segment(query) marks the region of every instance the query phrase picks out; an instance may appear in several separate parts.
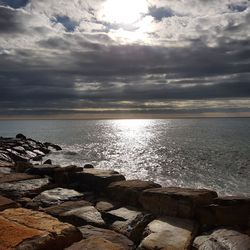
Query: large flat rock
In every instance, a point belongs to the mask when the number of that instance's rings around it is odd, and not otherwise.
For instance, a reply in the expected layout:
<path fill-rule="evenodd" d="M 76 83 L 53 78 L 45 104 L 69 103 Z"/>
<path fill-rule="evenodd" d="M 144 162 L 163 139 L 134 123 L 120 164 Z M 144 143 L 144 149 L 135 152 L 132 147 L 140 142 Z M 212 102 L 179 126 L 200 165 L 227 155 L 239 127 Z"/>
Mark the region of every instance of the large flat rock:
<path fill-rule="evenodd" d="M 18 173 L 2 174 L 0 172 L 0 184 L 3 183 L 7 183 L 21 181 L 26 180 L 39 178 L 39 177 L 32 175 L 31 175 L 24 173 Z"/>
<path fill-rule="evenodd" d="M 165 217 L 153 221 L 148 225 L 144 234 L 148 236 L 143 239 L 138 249 L 141 250 L 153 250 L 157 249 L 172 250 L 186 250 L 190 249 L 192 242 L 193 237 L 195 236 L 196 230 L 196 226 L 194 222 L 190 220 L 171 217 Z"/>
<path fill-rule="evenodd" d="M 217 193 L 213 191 L 205 189 L 195 189 L 175 187 L 170 187 L 166 188 L 160 188 L 150 189 L 143 191 L 140 197 L 140 202 L 145 210 L 149 211 L 157 215 L 163 215 L 176 217 L 187 218 L 193 218 L 195 214 L 197 208 L 204 205 L 211 204 L 216 196 L 217 198 Z"/>
<path fill-rule="evenodd" d="M 66 201 L 78 200 L 82 198 L 83 198 L 83 194 L 76 191 L 72 189 L 59 188 L 55 188 L 53 189 L 47 190 L 41 193 L 33 199 L 33 202 L 37 203 L 42 206 L 46 207 L 62 203 Z"/>
<path fill-rule="evenodd" d="M 115 171 L 110 170 L 92 169 L 84 169 L 83 171 L 75 173 L 72 174 L 72 180 L 79 184 L 79 188 L 83 189 L 84 190 L 88 190 L 103 191 L 107 186 L 113 182 L 125 180 L 124 176 Z"/>
<path fill-rule="evenodd" d="M 8 209 L 0 213 L 0 240 L 1 244 L 0 248 L 1 250 L 14 249 L 40 249 L 53 249 L 58 250 L 63 249 L 77 241 L 81 240 L 82 236 L 79 230 L 73 226 L 69 224 L 59 222 L 58 220 L 44 213 L 20 208 L 15 209 Z"/>
<path fill-rule="evenodd" d="M 210 227 L 221 226 L 231 226 L 250 227 L 250 197 L 239 197 L 229 196 L 227 197 L 220 197 L 214 200 L 213 204 L 203 207 L 198 210 L 198 216 L 199 222 L 203 225 Z"/>
<path fill-rule="evenodd" d="M 18 206 L 18 204 L 12 200 L 7 198 L 3 196 L 0 196 L 0 211 L 2 211 L 9 208 L 17 208 Z"/>
<path fill-rule="evenodd" d="M 126 236 L 130 239 L 137 244 L 139 243 L 142 238 L 142 234 L 147 224 L 153 220 L 153 218 L 151 215 L 145 214 L 140 211 L 135 210 L 134 208 L 123 207 L 118 209 L 109 211 L 106 215 L 112 222 L 110 227 L 117 232 L 122 234 Z"/>
<path fill-rule="evenodd" d="M 107 189 L 107 193 L 111 199 L 123 202 L 124 203 L 133 206 L 137 206 L 141 203 L 139 203 L 139 198 L 143 190 L 154 188 L 158 188 L 162 187 L 160 185 L 150 181 L 134 180 L 125 180 L 127 181 L 123 181 L 115 182 L 110 184 Z"/>
<path fill-rule="evenodd" d="M 59 205 L 52 206 L 44 209 L 45 212 L 50 214 L 60 219 L 61 221 L 68 222 L 76 226 L 82 226 L 88 224 L 89 224 L 101 227 L 105 227 L 105 223 L 103 219 L 102 218 L 101 214 L 90 202 L 82 200 L 78 200 L 80 201 L 73 201 L 65 202 Z"/>
<path fill-rule="evenodd" d="M 250 248 L 250 237 L 247 235 L 233 230 L 225 229 L 219 229 L 214 231 L 209 234 L 197 237 L 194 241 L 193 245 L 193 249 L 198 250 L 214 250 L 212 249 L 219 250 L 249 250 Z"/>
<path fill-rule="evenodd" d="M 0 184 L 0 194 L 1 194 L 8 197 L 15 198 L 20 198 L 25 196 L 29 197 L 33 197 L 49 187 L 50 187 L 50 182 L 48 178 L 41 178 L 39 179 L 33 179 L 22 181 L 15 182 L 11 183 L 4 183 Z"/>

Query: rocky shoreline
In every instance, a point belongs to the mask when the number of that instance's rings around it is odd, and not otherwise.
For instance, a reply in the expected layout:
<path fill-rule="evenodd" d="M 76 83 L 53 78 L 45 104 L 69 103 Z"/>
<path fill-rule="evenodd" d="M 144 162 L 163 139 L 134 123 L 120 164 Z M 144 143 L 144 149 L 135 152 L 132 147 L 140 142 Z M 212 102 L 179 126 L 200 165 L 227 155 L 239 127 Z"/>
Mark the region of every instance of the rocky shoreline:
<path fill-rule="evenodd" d="M 9 249 L 31 249 L 106 250 L 180 250 L 184 249 L 207 250 L 223 250 L 227 249 L 238 250 L 245 250 L 250 249 L 250 197 L 219 197 L 214 190 L 171 187 L 162 187 L 155 182 L 136 180 L 126 180 L 124 175 L 112 170 L 95 169 L 92 165 L 62 167 L 54 164 L 49 160 L 42 163 L 44 156 L 55 150 L 61 150 L 60 146 L 48 142 L 42 143 L 19 134 L 14 138 L 6 138 L 0 137 L 0 250 Z"/>

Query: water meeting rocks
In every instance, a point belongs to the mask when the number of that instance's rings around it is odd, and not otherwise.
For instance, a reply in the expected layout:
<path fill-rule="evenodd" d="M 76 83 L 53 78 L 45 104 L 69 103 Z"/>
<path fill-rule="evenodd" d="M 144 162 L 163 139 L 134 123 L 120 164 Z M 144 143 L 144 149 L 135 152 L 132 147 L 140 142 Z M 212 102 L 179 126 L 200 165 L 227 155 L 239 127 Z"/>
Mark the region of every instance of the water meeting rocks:
<path fill-rule="evenodd" d="M 44 213 L 21 208 L 15 209 L 7 209 L 0 213 L 0 235 L 1 249 L 35 249 L 50 249 L 61 250 L 77 241 L 81 240 L 82 238 L 81 232 L 76 228 L 69 224 L 59 222 L 58 220 Z"/>
<path fill-rule="evenodd" d="M 184 218 L 193 218 L 197 209 L 201 206 L 207 205 L 212 203 L 217 196 L 217 192 L 205 189 L 195 189 L 175 187 L 167 187 L 165 188 L 158 188 L 150 189 L 143 191 L 140 197 L 140 202 L 145 210 L 149 211 L 155 214 Z"/>
<path fill-rule="evenodd" d="M 148 189 L 154 188 L 158 188 L 162 187 L 160 185 L 150 181 L 134 180 L 127 180 L 125 181 L 121 181 L 113 183 L 110 184 L 107 189 L 107 193 L 110 197 L 112 199 L 123 202 L 123 203 L 128 204 L 132 206 L 138 206 L 139 204 L 139 198 L 142 191 Z"/>
<path fill-rule="evenodd" d="M 214 231 L 202 236 L 195 238 L 193 245 L 193 249 L 196 250 L 204 250 L 208 249 L 225 250 L 225 249 L 230 250 L 249 250 L 250 248 L 250 237 L 247 235 L 236 231 L 223 228 Z"/>
<path fill-rule="evenodd" d="M 145 238 L 142 241 L 138 249 L 141 250 L 153 250 L 157 249 L 172 250 L 186 250 L 190 249 L 192 242 L 194 236 L 195 236 L 197 228 L 195 223 L 193 221 L 185 219 L 181 219 L 172 217 L 164 217 L 153 221 L 146 227 L 144 234 Z"/>

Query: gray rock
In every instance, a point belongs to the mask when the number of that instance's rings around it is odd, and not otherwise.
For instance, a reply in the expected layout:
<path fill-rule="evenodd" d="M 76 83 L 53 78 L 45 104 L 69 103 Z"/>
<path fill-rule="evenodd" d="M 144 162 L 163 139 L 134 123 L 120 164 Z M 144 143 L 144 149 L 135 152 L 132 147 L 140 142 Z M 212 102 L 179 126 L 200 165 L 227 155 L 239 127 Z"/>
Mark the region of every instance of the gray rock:
<path fill-rule="evenodd" d="M 146 229 L 144 235 L 147 235 L 142 241 L 138 249 L 141 250 L 153 250 L 157 249 L 172 250 L 187 250 L 191 248 L 193 237 L 195 236 L 197 227 L 194 222 L 186 219 L 182 219 L 171 217 L 164 217 L 153 221 L 148 225 Z"/>
<path fill-rule="evenodd" d="M 233 230 L 225 229 L 219 229 L 214 231 L 209 234 L 197 237 L 194 241 L 193 246 L 194 250 L 214 250 L 212 249 L 219 250 L 249 250 L 250 248 L 250 237 L 247 235 Z"/>

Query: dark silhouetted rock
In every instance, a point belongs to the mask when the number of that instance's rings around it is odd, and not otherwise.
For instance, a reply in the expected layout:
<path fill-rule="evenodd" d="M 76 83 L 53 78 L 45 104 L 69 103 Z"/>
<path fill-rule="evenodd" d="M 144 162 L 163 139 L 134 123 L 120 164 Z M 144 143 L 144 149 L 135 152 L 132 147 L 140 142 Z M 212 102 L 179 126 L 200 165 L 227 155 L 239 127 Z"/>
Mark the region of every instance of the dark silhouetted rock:
<path fill-rule="evenodd" d="M 195 236 L 197 228 L 194 222 L 186 219 L 182 219 L 170 217 L 164 217 L 153 221 L 148 225 L 145 231 L 146 238 L 145 236 L 137 250 L 154 250 L 158 249 L 171 250 L 189 250 L 192 244 L 193 237 Z"/>
<path fill-rule="evenodd" d="M 12 200 L 7 198 L 3 196 L 0 196 L 0 211 L 2 211 L 9 208 L 17 208 L 18 206 L 18 204 Z"/>
<path fill-rule="evenodd" d="M 250 226 L 250 197 L 228 197 L 220 197 L 214 200 L 213 204 L 200 208 L 197 213 L 197 217 L 200 223 L 205 226 L 209 227 L 222 226 L 236 226 L 245 227 Z"/>
<path fill-rule="evenodd" d="M 196 238 L 195 239 L 193 245 L 193 249 L 196 250 L 214 250 L 212 249 L 219 250 L 249 250 L 250 248 L 250 237 L 246 235 L 236 231 L 227 229 L 219 229 L 214 231 L 209 234 L 203 235 Z"/>
<path fill-rule="evenodd" d="M 88 169 L 93 169 L 95 167 L 91 164 L 85 164 L 83 168 Z"/>
<path fill-rule="evenodd" d="M 54 188 L 43 192 L 41 193 L 32 200 L 37 203 L 38 203 L 42 206 L 49 206 L 62 203 L 66 201 L 78 200 L 81 198 L 83 198 L 83 194 L 71 189 L 58 188 Z"/>
<path fill-rule="evenodd" d="M 53 160 L 49 159 L 47 160 L 42 164 L 47 164 L 52 165 L 52 161 Z"/>
<path fill-rule="evenodd" d="M 0 235 L 1 249 L 14 249 L 25 250 L 23 249 L 41 250 L 46 249 L 61 250 L 82 239 L 82 235 L 80 231 L 72 225 L 60 222 L 56 219 L 44 213 L 21 208 L 15 209 L 8 209 L 0 213 Z"/>
<path fill-rule="evenodd" d="M 24 137 L 24 135 L 20 133 L 16 135 L 17 140 L 18 139 L 25 140 L 27 139 L 25 135 Z"/>
<path fill-rule="evenodd" d="M 160 188 L 150 189 L 143 191 L 140 197 L 140 202 L 145 210 L 149 211 L 157 215 L 163 215 L 184 218 L 193 218 L 198 207 L 206 205 L 211 204 L 216 196 L 217 198 L 217 193 L 213 191 L 204 189 L 196 189 L 173 187 L 166 188 Z"/>
<path fill-rule="evenodd" d="M 79 187 L 80 189 L 85 191 L 87 190 L 104 191 L 104 190 L 110 183 L 118 181 L 125 180 L 124 176 L 115 171 L 110 170 L 90 169 L 85 169 L 81 172 L 73 173 L 72 178 L 75 182 L 80 184 Z"/>
<path fill-rule="evenodd" d="M 152 188 L 157 188 L 161 187 L 160 185 L 150 181 L 134 180 L 127 180 L 125 181 L 121 181 L 113 183 L 110 184 L 107 189 L 107 193 L 111 199 L 123 202 L 123 203 L 134 206 L 140 206 L 139 199 L 141 192 L 144 190 Z"/>

